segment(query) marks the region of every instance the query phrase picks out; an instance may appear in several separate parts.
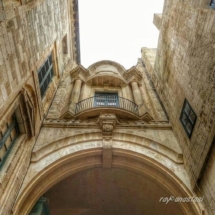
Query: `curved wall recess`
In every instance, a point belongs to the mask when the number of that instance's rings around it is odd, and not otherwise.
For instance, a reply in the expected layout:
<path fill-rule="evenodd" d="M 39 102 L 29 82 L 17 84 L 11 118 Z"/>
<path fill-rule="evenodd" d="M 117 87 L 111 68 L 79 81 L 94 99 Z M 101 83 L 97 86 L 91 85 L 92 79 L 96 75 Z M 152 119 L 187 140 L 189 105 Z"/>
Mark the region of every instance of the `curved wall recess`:
<path fill-rule="evenodd" d="M 90 83 L 91 85 L 95 87 L 96 86 L 102 86 L 104 85 L 110 87 L 121 87 L 123 85 L 127 84 L 127 81 L 122 77 L 116 74 L 103 73 L 101 74 L 96 74 L 89 77 L 86 81 L 86 83 Z"/>
<path fill-rule="evenodd" d="M 14 214 L 18 214 L 27 215 L 30 211 L 39 197 L 49 190 L 49 189 L 62 180 L 73 174 L 93 168 L 105 168 L 103 164 L 104 161 L 103 156 L 105 144 L 102 143 L 101 134 L 98 135 L 96 140 L 85 140 L 84 142 L 68 147 L 62 146 L 61 143 L 50 144 L 50 146 L 53 150 L 52 154 L 48 153 L 43 158 L 31 164 L 16 203 L 13 210 Z M 113 141 L 113 145 L 111 149 L 112 156 L 111 159 L 111 168 L 115 169 L 115 168 L 127 170 L 144 176 L 151 180 L 159 186 L 162 186 L 164 190 L 171 195 L 181 197 L 189 197 L 194 195 L 191 191 L 188 180 L 186 178 L 186 172 L 181 164 L 177 164 L 161 154 L 147 148 L 133 145 L 128 143 L 124 140 L 121 144 Z M 196 203 L 177 203 L 183 212 L 183 214 L 192 215 L 200 214 L 200 205 Z M 57 145 L 62 147 L 58 150 L 54 151 Z M 81 137 L 75 137 L 76 141 Z M 186 185 L 181 180 L 185 181 Z"/>
<path fill-rule="evenodd" d="M 120 64 L 113 61 L 106 60 L 100 61 L 95 63 L 88 67 L 88 71 L 89 70 L 91 74 L 93 74 L 101 72 L 109 71 L 113 73 L 116 73 L 117 75 L 118 71 L 121 75 L 123 75 L 125 71 L 126 73 L 126 69 L 121 65 Z"/>

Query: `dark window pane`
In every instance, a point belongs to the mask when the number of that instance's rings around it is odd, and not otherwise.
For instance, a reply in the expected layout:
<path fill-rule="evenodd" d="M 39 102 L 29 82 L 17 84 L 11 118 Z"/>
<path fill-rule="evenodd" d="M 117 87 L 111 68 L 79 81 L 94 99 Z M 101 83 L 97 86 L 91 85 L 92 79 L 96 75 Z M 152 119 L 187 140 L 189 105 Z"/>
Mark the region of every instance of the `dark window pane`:
<path fill-rule="evenodd" d="M 41 71 L 38 75 L 39 77 L 39 83 L 41 83 L 43 79 Z"/>
<path fill-rule="evenodd" d="M 118 95 L 114 93 L 96 93 L 95 96 L 95 106 L 118 106 Z"/>
<path fill-rule="evenodd" d="M 54 75 L 53 66 L 51 69 L 51 77 L 55 76 Z"/>
<path fill-rule="evenodd" d="M 192 130 L 192 125 L 189 121 L 186 126 L 187 131 L 190 135 Z"/>
<path fill-rule="evenodd" d="M 44 65 L 42 68 L 42 77 L 45 78 L 46 70 Z"/>
<path fill-rule="evenodd" d="M 47 72 L 49 69 L 49 64 L 48 59 L 45 64 L 46 70 Z"/>
<path fill-rule="evenodd" d="M 52 65 L 52 55 L 50 55 L 49 58 L 49 64 Z"/>
<path fill-rule="evenodd" d="M 50 83 L 54 74 L 52 63 L 52 56 L 50 55 L 44 63 L 38 72 L 39 81 L 40 85 L 41 96 L 43 97 L 46 91 L 47 90 Z"/>
<path fill-rule="evenodd" d="M 184 125 L 188 124 L 187 123 L 187 117 L 183 112 L 182 120 Z"/>
<path fill-rule="evenodd" d="M 181 114 L 180 120 L 188 136 L 191 137 L 192 131 L 193 131 L 196 119 L 196 115 L 192 109 L 192 108 L 186 99 L 185 99 L 183 107 Z"/>
<path fill-rule="evenodd" d="M 195 122 L 196 116 L 193 111 L 190 111 L 189 118 L 193 124 Z"/>
<path fill-rule="evenodd" d="M 184 110 L 188 115 L 190 111 L 190 107 L 186 102 Z"/>

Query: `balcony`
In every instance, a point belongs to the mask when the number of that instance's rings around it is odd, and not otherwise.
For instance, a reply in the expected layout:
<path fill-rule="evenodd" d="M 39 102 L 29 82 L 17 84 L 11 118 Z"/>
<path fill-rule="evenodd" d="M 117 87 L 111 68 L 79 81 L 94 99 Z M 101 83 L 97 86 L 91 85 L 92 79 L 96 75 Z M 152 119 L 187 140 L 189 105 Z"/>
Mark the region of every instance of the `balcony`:
<path fill-rule="evenodd" d="M 107 95 L 103 94 L 105 95 L 101 95 L 88 98 L 77 103 L 75 109 L 75 116 L 84 114 L 82 113 L 91 112 L 101 112 L 104 108 L 106 111 L 113 112 L 123 113 L 126 114 L 129 118 L 129 116 L 137 118 L 139 115 L 138 105 L 131 101 L 122 97 L 118 97 L 117 95 Z"/>

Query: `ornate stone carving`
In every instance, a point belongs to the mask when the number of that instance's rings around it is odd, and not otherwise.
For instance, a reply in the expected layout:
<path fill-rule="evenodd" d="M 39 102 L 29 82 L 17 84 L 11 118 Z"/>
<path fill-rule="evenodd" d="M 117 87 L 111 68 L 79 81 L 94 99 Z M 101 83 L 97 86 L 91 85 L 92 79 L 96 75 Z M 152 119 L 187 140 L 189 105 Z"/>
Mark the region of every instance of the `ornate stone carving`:
<path fill-rule="evenodd" d="M 102 130 L 103 140 L 103 168 L 111 168 L 112 160 L 112 135 L 114 127 L 116 124 L 117 119 L 115 114 L 108 113 L 104 113 L 99 116 L 99 121 L 98 121 L 100 126 Z"/>
<path fill-rule="evenodd" d="M 99 123 L 101 128 L 103 132 L 103 136 L 112 136 L 112 132 L 114 127 L 116 124 L 116 116 L 115 114 L 105 113 L 103 115 L 102 113 L 99 117 Z"/>
<path fill-rule="evenodd" d="M 112 139 L 110 138 L 103 138 L 103 147 L 107 148 L 111 148 L 112 146 Z"/>
<path fill-rule="evenodd" d="M 103 128 L 102 126 L 103 132 L 112 132 L 113 128 L 113 125 L 109 123 L 107 123 L 103 124 Z"/>

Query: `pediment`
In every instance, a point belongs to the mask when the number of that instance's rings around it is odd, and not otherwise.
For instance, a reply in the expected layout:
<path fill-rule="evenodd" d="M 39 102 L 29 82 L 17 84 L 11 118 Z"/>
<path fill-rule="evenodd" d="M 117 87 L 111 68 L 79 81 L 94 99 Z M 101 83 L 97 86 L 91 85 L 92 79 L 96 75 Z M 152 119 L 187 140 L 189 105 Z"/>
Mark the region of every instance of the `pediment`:
<path fill-rule="evenodd" d="M 65 106 L 62 111 L 61 114 L 60 118 L 63 119 L 73 119 L 75 114 L 75 104 L 70 104 L 66 106 Z"/>
<path fill-rule="evenodd" d="M 142 79 L 142 75 L 141 74 L 137 69 L 137 68 L 133 66 L 134 67 L 131 67 L 126 73 L 125 72 L 123 76 L 127 81 L 131 81 L 132 79 L 141 80 Z"/>
<path fill-rule="evenodd" d="M 142 120 L 146 122 L 150 122 L 150 121 L 154 120 L 152 116 L 147 112 L 145 113 L 140 117 L 141 119 Z"/>
<path fill-rule="evenodd" d="M 74 79 L 76 78 L 79 77 L 84 80 L 86 80 L 90 75 L 89 71 L 81 65 L 78 65 L 75 69 L 71 70 L 70 74 L 73 80 Z"/>

